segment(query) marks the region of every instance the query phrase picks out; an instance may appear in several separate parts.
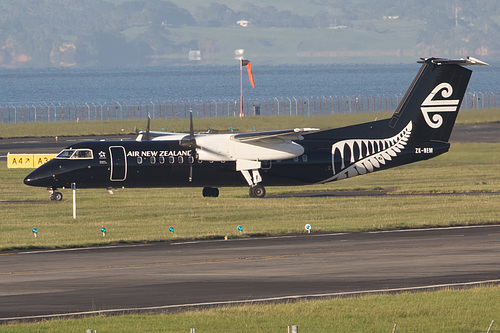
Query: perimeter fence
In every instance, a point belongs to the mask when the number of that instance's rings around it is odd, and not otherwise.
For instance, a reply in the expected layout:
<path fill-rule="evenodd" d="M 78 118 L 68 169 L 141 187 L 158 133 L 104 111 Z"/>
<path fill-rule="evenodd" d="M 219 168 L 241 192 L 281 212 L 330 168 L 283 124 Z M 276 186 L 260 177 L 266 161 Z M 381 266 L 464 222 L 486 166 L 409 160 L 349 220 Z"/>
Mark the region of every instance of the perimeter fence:
<path fill-rule="evenodd" d="M 149 115 L 154 119 L 168 119 L 189 118 L 189 110 L 193 110 L 194 117 L 236 117 L 240 115 L 240 109 L 239 100 L 232 99 L 212 100 L 173 100 L 130 102 L 45 103 L 18 105 L 14 104 L 6 105 L 0 105 L 1 119 L 2 124 L 42 122 L 71 121 L 122 120 L 127 119 L 145 119 Z M 247 99 L 243 100 L 243 112 L 245 116 L 264 116 L 297 115 L 305 116 L 327 114 L 367 113 L 381 111 L 393 112 L 404 95 L 381 94 L 383 95 L 302 97 L 276 97 Z M 497 99 L 500 99 L 500 92 L 470 92 L 465 95 L 461 108 L 471 110 L 497 107 Z"/>

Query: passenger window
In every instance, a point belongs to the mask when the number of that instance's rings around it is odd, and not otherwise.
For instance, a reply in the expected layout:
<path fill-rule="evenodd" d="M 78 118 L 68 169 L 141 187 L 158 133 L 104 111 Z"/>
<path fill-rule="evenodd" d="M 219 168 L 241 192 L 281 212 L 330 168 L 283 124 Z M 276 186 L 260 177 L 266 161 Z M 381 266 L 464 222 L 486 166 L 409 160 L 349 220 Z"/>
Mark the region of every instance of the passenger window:
<path fill-rule="evenodd" d="M 175 160 L 173 156 L 169 156 L 169 163 L 172 164 L 176 161 Z"/>
<path fill-rule="evenodd" d="M 159 158 L 159 162 L 160 164 L 164 164 L 165 162 L 165 157 L 164 156 L 160 156 Z"/>
<path fill-rule="evenodd" d="M 182 164 L 184 161 L 184 160 L 183 156 L 179 156 L 178 159 L 178 163 Z"/>
<path fill-rule="evenodd" d="M 190 164 L 194 163 L 194 159 L 193 156 L 189 156 L 188 159 L 188 160 Z"/>
<path fill-rule="evenodd" d="M 307 162 L 308 160 L 308 159 L 307 155 L 302 155 L 302 160 L 303 162 Z"/>
<path fill-rule="evenodd" d="M 150 157 L 150 162 L 151 164 L 155 164 L 156 162 L 156 157 L 152 156 L 154 157 Z"/>
<path fill-rule="evenodd" d="M 142 164 L 143 162 L 143 158 L 139 156 L 137 158 L 137 164 Z"/>

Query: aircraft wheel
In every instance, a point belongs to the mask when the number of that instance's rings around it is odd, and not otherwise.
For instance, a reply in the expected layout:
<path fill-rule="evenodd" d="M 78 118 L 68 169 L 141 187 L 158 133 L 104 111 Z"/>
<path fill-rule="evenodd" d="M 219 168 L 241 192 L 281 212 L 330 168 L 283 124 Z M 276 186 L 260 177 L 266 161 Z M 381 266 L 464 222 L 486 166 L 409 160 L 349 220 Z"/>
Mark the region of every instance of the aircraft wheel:
<path fill-rule="evenodd" d="M 219 195 L 219 189 L 217 188 L 208 187 L 204 187 L 202 193 L 204 198 L 205 197 L 218 197 Z"/>
<path fill-rule="evenodd" d="M 265 196 L 266 192 L 264 186 L 257 184 L 259 185 L 257 185 L 250 187 L 249 191 L 250 197 L 255 198 L 262 198 Z"/>
<path fill-rule="evenodd" d="M 62 201 L 63 197 L 62 193 L 58 192 L 54 192 L 50 194 L 50 199 L 54 201 Z"/>

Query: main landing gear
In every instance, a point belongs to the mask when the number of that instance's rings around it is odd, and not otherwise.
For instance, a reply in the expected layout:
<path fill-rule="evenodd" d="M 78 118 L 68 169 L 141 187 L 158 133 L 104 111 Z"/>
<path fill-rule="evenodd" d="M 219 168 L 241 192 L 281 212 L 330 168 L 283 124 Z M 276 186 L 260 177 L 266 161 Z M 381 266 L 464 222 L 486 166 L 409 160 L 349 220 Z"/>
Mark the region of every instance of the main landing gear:
<path fill-rule="evenodd" d="M 255 198 L 262 198 L 265 196 L 266 192 L 264 186 L 260 184 L 256 184 L 258 185 L 251 186 L 249 189 L 249 193 L 250 197 Z"/>
<path fill-rule="evenodd" d="M 63 196 L 61 192 L 57 192 L 55 188 L 51 189 L 49 189 L 50 193 L 50 197 L 49 195 L 50 200 L 55 201 L 61 201 L 63 198 Z"/>
<path fill-rule="evenodd" d="M 204 198 L 205 197 L 218 197 L 219 195 L 219 189 L 217 188 L 208 187 L 204 187 L 202 193 Z"/>
<path fill-rule="evenodd" d="M 261 165 L 261 162 L 250 161 L 246 161 L 247 165 L 239 166 L 237 163 L 237 170 L 241 172 L 250 187 L 249 190 L 249 194 L 251 198 L 263 198 L 266 193 L 264 186 L 260 183 L 262 182 L 262 178 L 260 174 L 258 169 Z"/>

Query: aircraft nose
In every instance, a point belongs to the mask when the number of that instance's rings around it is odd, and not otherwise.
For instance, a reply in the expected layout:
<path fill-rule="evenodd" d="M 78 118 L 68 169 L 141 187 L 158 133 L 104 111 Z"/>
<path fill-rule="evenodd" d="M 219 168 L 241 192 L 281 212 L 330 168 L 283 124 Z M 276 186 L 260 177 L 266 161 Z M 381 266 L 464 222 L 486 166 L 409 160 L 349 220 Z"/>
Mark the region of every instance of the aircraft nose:
<path fill-rule="evenodd" d="M 32 179 L 31 180 L 30 175 L 29 175 L 25 177 L 23 182 L 25 183 L 23 184 L 30 185 L 31 185 Z"/>
<path fill-rule="evenodd" d="M 37 174 L 36 170 L 28 174 L 24 179 L 24 184 L 32 186 L 36 186 L 40 178 Z"/>
<path fill-rule="evenodd" d="M 45 174 L 38 169 L 36 169 L 25 177 L 23 182 L 27 185 L 32 186 L 50 186 L 50 181 L 52 177 L 47 174 Z"/>

